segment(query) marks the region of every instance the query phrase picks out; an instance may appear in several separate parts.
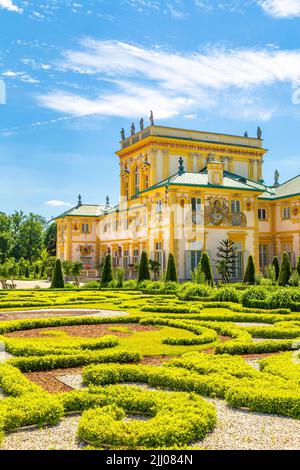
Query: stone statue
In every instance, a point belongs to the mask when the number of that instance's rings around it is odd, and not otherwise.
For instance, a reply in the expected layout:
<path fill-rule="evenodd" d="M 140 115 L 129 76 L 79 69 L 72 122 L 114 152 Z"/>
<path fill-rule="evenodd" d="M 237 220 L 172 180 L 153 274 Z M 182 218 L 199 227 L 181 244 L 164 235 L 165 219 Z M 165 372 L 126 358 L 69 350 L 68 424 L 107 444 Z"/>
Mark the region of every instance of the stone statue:
<path fill-rule="evenodd" d="M 154 125 L 154 117 L 153 112 L 151 109 L 150 116 L 150 124 L 151 126 Z"/>
<path fill-rule="evenodd" d="M 184 165 L 184 161 L 182 157 L 180 157 L 179 160 L 179 169 L 178 171 L 179 175 L 182 175 L 185 171 Z"/>
<path fill-rule="evenodd" d="M 80 194 L 78 196 L 78 202 L 77 207 L 80 207 L 82 204 L 82 198 Z"/>
<path fill-rule="evenodd" d="M 131 128 L 131 135 L 132 137 L 135 133 L 135 125 L 136 124 L 132 123 Z"/>
<path fill-rule="evenodd" d="M 106 207 L 109 207 L 110 205 L 110 201 L 109 196 L 106 196 Z"/>
<path fill-rule="evenodd" d="M 144 129 L 144 120 L 142 117 L 140 120 L 140 130 L 143 131 Z"/>
<path fill-rule="evenodd" d="M 125 131 L 123 127 L 121 130 L 121 140 L 125 140 L 126 136 L 125 138 Z"/>
<path fill-rule="evenodd" d="M 249 132 L 245 131 L 244 136 L 246 138 L 248 138 L 248 133 Z"/>
<path fill-rule="evenodd" d="M 280 176 L 278 171 L 277 168 L 275 172 L 274 183 L 274 187 L 276 187 L 280 186 L 279 181 L 279 176 Z"/>
<path fill-rule="evenodd" d="M 257 137 L 260 141 L 262 138 L 262 131 L 260 127 L 258 127 L 257 130 Z"/>

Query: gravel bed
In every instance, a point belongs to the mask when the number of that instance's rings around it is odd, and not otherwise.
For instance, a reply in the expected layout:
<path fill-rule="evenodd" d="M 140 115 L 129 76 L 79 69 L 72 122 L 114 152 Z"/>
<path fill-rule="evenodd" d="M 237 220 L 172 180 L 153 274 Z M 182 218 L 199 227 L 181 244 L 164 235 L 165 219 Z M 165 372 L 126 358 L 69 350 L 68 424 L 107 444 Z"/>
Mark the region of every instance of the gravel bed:
<path fill-rule="evenodd" d="M 50 309 L 29 310 L 23 311 L 1 311 L 0 320 L 3 321 L 18 319 L 37 318 L 53 316 L 60 316 L 62 317 L 67 316 L 89 316 L 102 317 L 125 316 L 129 314 L 123 311 L 119 311 L 96 309 L 78 309 L 74 308 L 70 309 L 55 309 Z"/>
<path fill-rule="evenodd" d="M 0 341 L 0 364 L 3 363 L 7 362 L 13 355 L 5 351 L 5 343 L 2 341 Z"/>
<path fill-rule="evenodd" d="M 245 359 L 245 362 L 249 365 L 258 370 L 260 370 L 259 365 L 259 360 L 251 359 Z"/>
<path fill-rule="evenodd" d="M 267 326 L 271 327 L 275 325 L 269 323 L 247 322 L 236 322 L 232 321 L 235 325 L 247 327 L 258 326 L 263 326 L 263 327 Z"/>
<path fill-rule="evenodd" d="M 77 442 L 76 437 L 77 430 L 80 418 L 80 415 L 64 417 L 57 425 L 40 429 L 34 428 L 18 431 L 10 434 L 5 437 L 0 448 L 2 450 L 81 450 L 86 445 L 83 443 Z"/>
<path fill-rule="evenodd" d="M 76 374 L 68 374 L 56 376 L 57 381 L 58 380 L 69 387 L 73 389 L 80 389 L 85 387 L 85 386 L 82 381 L 82 374 L 78 374 L 80 373 Z"/>
<path fill-rule="evenodd" d="M 300 450 L 300 420 L 272 415 L 251 412 L 244 410 L 235 410 L 228 407 L 224 401 L 213 399 L 206 399 L 216 405 L 218 417 L 218 422 L 216 428 L 203 440 L 197 443 L 200 447 L 215 450 Z"/>

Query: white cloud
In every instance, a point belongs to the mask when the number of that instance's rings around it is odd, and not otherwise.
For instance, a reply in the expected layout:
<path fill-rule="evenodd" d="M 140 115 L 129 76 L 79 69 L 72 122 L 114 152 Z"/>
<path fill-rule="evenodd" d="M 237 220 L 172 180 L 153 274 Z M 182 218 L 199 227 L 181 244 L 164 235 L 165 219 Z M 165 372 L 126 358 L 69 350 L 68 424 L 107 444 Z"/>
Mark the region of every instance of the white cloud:
<path fill-rule="evenodd" d="M 14 4 L 12 0 L 0 0 L 0 8 L 5 9 L 9 11 L 20 13 L 22 13 L 23 10 Z"/>
<path fill-rule="evenodd" d="M 98 83 L 109 82 L 109 87 L 95 95 L 86 97 L 57 90 L 38 97 L 39 103 L 45 107 L 72 115 L 84 115 L 97 114 L 107 116 L 138 117 L 153 109 L 157 118 L 167 118 L 179 114 L 192 115 L 199 110 L 215 107 L 223 100 L 226 93 L 235 98 L 238 93 L 244 93 L 247 97 L 251 89 L 251 97 L 258 90 L 267 89 L 280 83 L 290 84 L 300 78 L 300 50 L 288 51 L 267 48 L 262 50 L 246 49 L 229 50 L 223 49 L 207 49 L 202 52 L 183 54 L 166 51 L 156 47 L 152 49 L 114 41 L 96 41 L 88 38 L 81 41 L 81 50 L 67 50 L 58 66 L 64 71 L 87 75 L 96 79 Z M 248 107 L 246 115 L 254 115 L 257 108 L 257 118 L 269 119 L 273 112 L 273 106 L 264 107 L 263 102 L 243 103 L 243 96 L 239 96 L 240 106 Z M 227 104 L 230 112 L 232 107 L 227 98 Z"/>
<path fill-rule="evenodd" d="M 53 207 L 60 207 L 64 206 L 71 207 L 73 206 L 69 203 L 63 201 L 57 200 L 50 200 L 46 202 L 45 201 L 45 205 Z"/>
<path fill-rule="evenodd" d="M 258 2 L 265 12 L 269 15 L 276 18 L 291 18 L 300 16 L 300 0 L 259 0 Z"/>

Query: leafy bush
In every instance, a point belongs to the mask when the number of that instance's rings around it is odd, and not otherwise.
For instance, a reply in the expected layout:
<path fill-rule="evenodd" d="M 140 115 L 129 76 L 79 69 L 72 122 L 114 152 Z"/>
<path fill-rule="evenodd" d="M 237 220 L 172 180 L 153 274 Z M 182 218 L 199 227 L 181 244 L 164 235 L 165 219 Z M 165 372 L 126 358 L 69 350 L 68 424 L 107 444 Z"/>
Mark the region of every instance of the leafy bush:
<path fill-rule="evenodd" d="M 255 266 L 254 262 L 253 257 L 251 254 L 248 258 L 247 265 L 245 272 L 243 281 L 245 284 L 254 285 L 255 283 Z"/>
<path fill-rule="evenodd" d="M 284 252 L 283 255 L 278 281 L 279 286 L 287 286 L 289 282 L 291 275 L 291 270 L 290 259 L 288 253 Z"/>
<path fill-rule="evenodd" d="M 54 269 L 51 283 L 51 287 L 52 289 L 57 288 L 65 288 L 63 276 L 62 267 L 60 259 L 57 259 L 55 263 L 55 265 Z"/>
<path fill-rule="evenodd" d="M 191 300 L 196 297 L 210 297 L 212 290 L 210 286 L 200 284 L 196 284 L 188 282 L 183 284 L 179 287 L 178 294 L 178 298 L 182 300 Z"/>
<path fill-rule="evenodd" d="M 241 299 L 242 301 L 242 305 L 246 307 L 251 307 L 252 305 L 252 301 L 255 300 L 266 300 L 267 298 L 267 292 L 264 288 L 258 287 L 250 287 L 244 291 Z"/>
<path fill-rule="evenodd" d="M 218 289 L 214 294 L 214 300 L 220 301 L 233 302 L 239 302 L 240 297 L 238 291 L 235 289 L 231 287 L 225 287 Z"/>
<path fill-rule="evenodd" d="M 168 259 L 166 275 L 165 280 L 166 282 L 170 281 L 172 282 L 176 282 L 178 281 L 177 274 L 176 266 L 174 256 L 172 253 L 170 253 Z"/>
<path fill-rule="evenodd" d="M 146 280 L 150 280 L 149 260 L 148 257 L 147 252 L 145 251 L 143 251 L 141 255 L 139 266 L 138 280 L 138 284 L 143 281 Z"/>

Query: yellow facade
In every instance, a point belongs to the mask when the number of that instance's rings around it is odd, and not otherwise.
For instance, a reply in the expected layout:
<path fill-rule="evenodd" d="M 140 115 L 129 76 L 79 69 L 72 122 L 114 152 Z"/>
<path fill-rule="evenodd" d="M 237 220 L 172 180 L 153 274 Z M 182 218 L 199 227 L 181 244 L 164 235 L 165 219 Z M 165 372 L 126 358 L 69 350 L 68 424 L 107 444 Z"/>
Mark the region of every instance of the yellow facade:
<path fill-rule="evenodd" d="M 168 255 L 171 251 L 175 256 L 180 279 L 188 279 L 193 268 L 197 265 L 201 252 L 205 251 L 209 253 L 214 264 L 217 248 L 222 240 L 229 238 L 235 242 L 238 255 L 235 277 L 240 280 L 249 254 L 254 255 L 257 268 L 265 269 L 275 254 L 280 256 L 283 251 L 289 251 L 293 265 L 300 252 L 300 176 L 282 185 L 266 186 L 263 181 L 263 158 L 266 153 L 261 139 L 202 132 L 151 125 L 121 142 L 121 148 L 116 152 L 120 163 L 120 200 L 118 206 L 112 208 L 107 205 L 92 206 L 79 203 L 76 207 L 56 218 L 58 229 L 57 254 L 63 260 L 81 260 L 87 272 L 92 277 L 108 252 L 112 254 L 113 264 L 124 268 L 128 277 L 135 277 L 135 267 L 143 250 L 147 251 L 150 258 L 159 262 L 161 272 L 165 269 Z"/>

